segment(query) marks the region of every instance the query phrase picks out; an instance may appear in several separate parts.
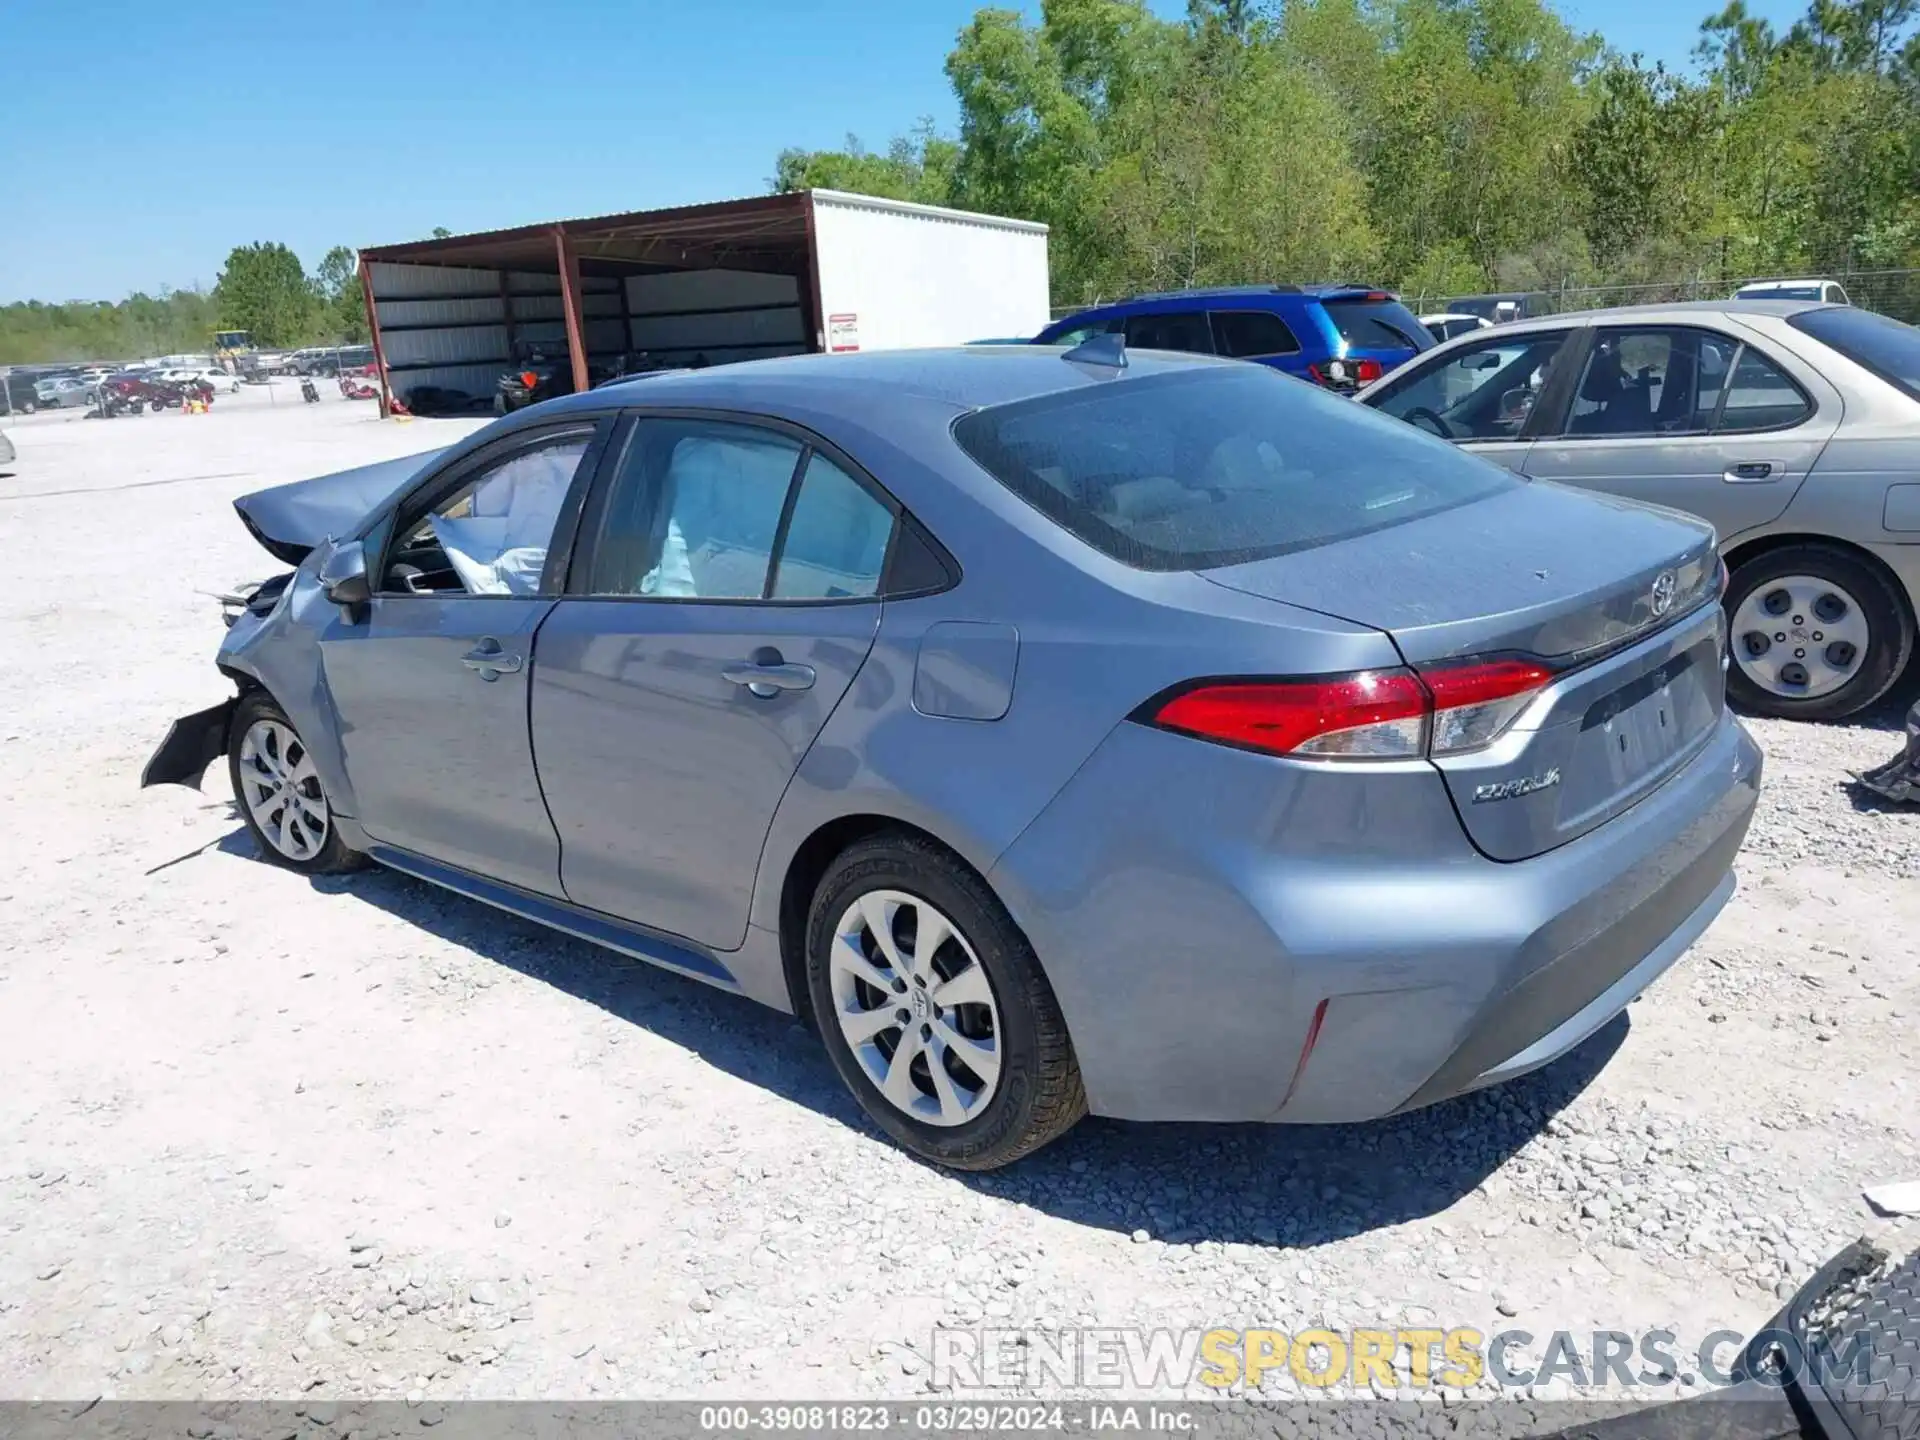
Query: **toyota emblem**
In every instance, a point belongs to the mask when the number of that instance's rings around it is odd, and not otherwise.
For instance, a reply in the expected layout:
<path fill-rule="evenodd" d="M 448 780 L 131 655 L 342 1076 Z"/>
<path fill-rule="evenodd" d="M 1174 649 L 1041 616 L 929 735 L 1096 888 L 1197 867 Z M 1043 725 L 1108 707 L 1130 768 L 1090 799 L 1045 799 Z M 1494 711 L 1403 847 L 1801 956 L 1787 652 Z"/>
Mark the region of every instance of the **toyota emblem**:
<path fill-rule="evenodd" d="M 1676 597 L 1678 585 L 1677 575 L 1671 569 L 1660 573 L 1652 584 L 1650 595 L 1651 614 L 1656 618 L 1664 616 L 1672 607 Z"/>

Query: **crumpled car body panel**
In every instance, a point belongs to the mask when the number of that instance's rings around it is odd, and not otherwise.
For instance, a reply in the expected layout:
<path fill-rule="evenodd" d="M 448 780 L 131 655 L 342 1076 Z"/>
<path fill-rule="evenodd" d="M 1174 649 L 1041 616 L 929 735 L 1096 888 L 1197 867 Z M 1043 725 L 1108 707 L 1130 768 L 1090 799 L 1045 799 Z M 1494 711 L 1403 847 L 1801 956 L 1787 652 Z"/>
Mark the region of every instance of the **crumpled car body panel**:
<path fill-rule="evenodd" d="M 342 537 L 407 485 L 423 469 L 446 452 L 442 448 L 254 492 L 236 499 L 234 506 L 253 537 L 274 556 L 296 566 L 323 540 Z"/>

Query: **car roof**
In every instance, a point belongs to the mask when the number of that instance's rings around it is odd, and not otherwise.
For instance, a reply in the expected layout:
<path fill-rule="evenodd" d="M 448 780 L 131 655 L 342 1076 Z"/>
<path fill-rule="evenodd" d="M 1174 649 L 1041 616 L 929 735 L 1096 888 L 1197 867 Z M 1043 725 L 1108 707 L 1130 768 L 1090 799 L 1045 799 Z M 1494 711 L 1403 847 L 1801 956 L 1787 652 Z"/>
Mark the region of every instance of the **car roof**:
<path fill-rule="evenodd" d="M 1143 293 L 1085 307 L 1049 322 L 1050 327 L 1079 317 L 1127 311 L 1138 307 L 1200 302 L 1203 309 L 1223 302 L 1270 307 L 1275 301 L 1333 299 L 1377 297 L 1398 301 L 1398 295 L 1379 286 L 1343 283 L 1281 284 L 1186 288 Z"/>
<path fill-rule="evenodd" d="M 941 407 L 955 413 L 1096 385 L 1121 383 L 1167 373 L 1234 366 L 1240 362 L 1190 354 L 1143 350 L 1130 351 L 1124 370 L 1068 360 L 1062 347 L 990 345 L 784 357 L 641 375 L 547 402 L 538 409 L 548 415 L 568 410 L 604 408 L 608 404 L 698 407 L 776 415 L 789 406 L 852 420 L 872 419 L 876 400 Z"/>
<path fill-rule="evenodd" d="M 1534 332 L 1576 325 L 1635 323 L 1665 323 L 1683 324 L 1713 315 L 1730 316 L 1746 315 L 1785 318 L 1812 310 L 1835 307 L 1819 301 L 1747 298 L 1723 300 L 1676 302 L 1561 312 L 1542 316 L 1532 316 L 1493 327 L 1502 333 Z"/>

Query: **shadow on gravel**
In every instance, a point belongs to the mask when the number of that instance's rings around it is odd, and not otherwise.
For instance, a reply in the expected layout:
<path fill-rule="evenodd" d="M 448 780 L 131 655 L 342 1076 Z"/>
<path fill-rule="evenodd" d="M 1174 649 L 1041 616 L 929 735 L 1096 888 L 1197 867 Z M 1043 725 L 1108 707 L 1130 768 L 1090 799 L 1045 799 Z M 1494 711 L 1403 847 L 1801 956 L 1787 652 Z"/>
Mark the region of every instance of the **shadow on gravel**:
<path fill-rule="evenodd" d="M 1415 1113 L 1364 1125 L 1310 1127 L 1130 1124 L 1089 1118 L 1055 1145 L 1006 1171 L 983 1175 L 948 1174 L 952 1182 L 1075 1222 L 1126 1234 L 1141 1230 L 1172 1243 L 1212 1242 L 1309 1247 L 1431 1215 L 1464 1198 L 1587 1086 L 1617 1050 L 1629 1027 L 1623 1015 L 1559 1063 L 1517 1081 Z M 484 958 L 550 985 L 689 1049 L 706 1063 L 881 1140 L 839 1081 L 815 1036 L 791 1018 L 387 870 L 312 880 L 318 891 L 349 894 Z M 253 854 L 250 838 L 241 829 L 217 844 L 228 853 Z"/>

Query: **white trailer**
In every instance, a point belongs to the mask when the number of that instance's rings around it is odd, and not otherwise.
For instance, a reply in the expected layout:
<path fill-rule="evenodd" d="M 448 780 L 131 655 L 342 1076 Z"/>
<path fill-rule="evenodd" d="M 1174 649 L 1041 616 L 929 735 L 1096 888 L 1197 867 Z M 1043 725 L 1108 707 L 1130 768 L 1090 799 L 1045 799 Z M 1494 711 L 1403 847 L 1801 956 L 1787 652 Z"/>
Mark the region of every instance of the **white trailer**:
<path fill-rule="evenodd" d="M 965 344 L 979 339 L 1035 335 L 1049 320 L 1047 228 L 1039 223 L 819 189 L 674 209 L 551 223 L 363 250 L 362 277 L 376 357 L 389 391 L 415 405 L 489 401 L 501 376 L 534 356 L 561 363 L 578 390 L 634 370 L 715 364 L 809 352 L 838 353 Z"/>
<path fill-rule="evenodd" d="M 1036 335 L 1050 320 L 1046 225 L 838 192 L 813 191 L 814 256 L 826 333 L 820 348 L 830 352 L 954 345 L 981 339 Z"/>

